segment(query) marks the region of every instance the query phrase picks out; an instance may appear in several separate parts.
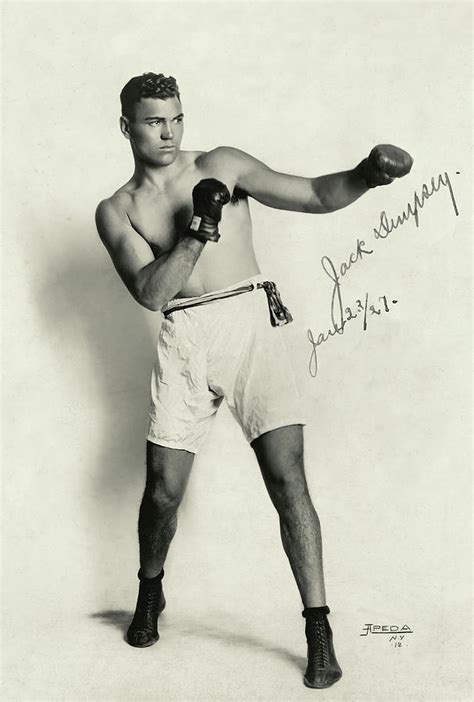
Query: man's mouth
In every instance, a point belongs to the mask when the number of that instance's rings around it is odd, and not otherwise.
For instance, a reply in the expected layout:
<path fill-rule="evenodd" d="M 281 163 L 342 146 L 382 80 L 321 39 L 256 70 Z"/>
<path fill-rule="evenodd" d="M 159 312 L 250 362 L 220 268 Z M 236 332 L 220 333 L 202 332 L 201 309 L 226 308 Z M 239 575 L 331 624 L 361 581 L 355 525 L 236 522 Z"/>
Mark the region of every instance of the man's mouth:
<path fill-rule="evenodd" d="M 161 147 L 160 146 L 160 150 L 173 150 L 177 147 L 174 145 L 169 145 Z"/>

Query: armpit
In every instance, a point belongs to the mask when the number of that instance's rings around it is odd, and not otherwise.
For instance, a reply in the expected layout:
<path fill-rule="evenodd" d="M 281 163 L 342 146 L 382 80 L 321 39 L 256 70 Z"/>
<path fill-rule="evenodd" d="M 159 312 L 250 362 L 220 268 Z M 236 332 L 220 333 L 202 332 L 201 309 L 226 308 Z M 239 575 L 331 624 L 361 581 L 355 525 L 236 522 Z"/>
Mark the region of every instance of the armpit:
<path fill-rule="evenodd" d="M 244 190 L 236 186 L 232 194 L 231 199 L 231 204 L 237 204 L 239 200 L 245 199 L 248 198 L 248 193 Z"/>

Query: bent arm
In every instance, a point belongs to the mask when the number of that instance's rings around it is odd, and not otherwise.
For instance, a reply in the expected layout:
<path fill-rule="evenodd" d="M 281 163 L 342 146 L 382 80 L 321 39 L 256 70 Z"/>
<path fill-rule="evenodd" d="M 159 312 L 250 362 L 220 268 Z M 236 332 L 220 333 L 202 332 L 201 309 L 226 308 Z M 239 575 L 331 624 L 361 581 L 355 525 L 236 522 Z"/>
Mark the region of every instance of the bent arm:
<path fill-rule="evenodd" d="M 183 236 L 172 250 L 153 261 L 138 272 L 137 279 L 137 285 L 139 292 L 139 303 L 153 311 L 157 311 L 178 293 L 187 281 L 206 243 L 191 236 Z"/>
<path fill-rule="evenodd" d="M 126 287 L 138 303 L 150 310 L 157 311 L 179 292 L 188 279 L 204 247 L 205 243 L 191 236 L 183 236 L 172 250 L 156 259 L 149 245 L 131 226 L 125 214 L 120 212 L 108 201 L 102 201 L 96 210 L 96 223 L 99 234 L 111 257 L 115 267 Z"/>

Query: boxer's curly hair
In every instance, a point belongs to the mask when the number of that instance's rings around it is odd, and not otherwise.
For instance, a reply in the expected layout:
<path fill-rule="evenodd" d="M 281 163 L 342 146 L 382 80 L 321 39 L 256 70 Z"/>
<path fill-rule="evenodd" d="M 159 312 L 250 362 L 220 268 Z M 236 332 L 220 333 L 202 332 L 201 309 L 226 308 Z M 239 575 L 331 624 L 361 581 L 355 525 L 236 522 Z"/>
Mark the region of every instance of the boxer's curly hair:
<path fill-rule="evenodd" d="M 179 88 L 175 79 L 173 76 L 165 77 L 163 73 L 157 74 L 149 72 L 139 76 L 135 76 L 128 81 L 120 93 L 120 98 L 122 111 L 122 115 L 133 120 L 135 105 L 139 102 L 141 98 L 149 97 L 163 99 L 175 97 L 180 98 Z"/>

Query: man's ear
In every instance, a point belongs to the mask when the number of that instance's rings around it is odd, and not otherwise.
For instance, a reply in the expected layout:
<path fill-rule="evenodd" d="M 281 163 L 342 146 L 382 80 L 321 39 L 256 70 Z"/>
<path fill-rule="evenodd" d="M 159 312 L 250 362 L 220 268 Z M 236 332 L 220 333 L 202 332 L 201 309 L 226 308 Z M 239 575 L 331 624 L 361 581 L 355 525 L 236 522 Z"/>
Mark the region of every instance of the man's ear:
<path fill-rule="evenodd" d="M 129 125 L 129 121 L 128 118 L 127 118 L 122 115 L 120 118 L 120 129 L 122 133 L 126 139 L 130 139 Z"/>

